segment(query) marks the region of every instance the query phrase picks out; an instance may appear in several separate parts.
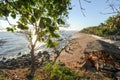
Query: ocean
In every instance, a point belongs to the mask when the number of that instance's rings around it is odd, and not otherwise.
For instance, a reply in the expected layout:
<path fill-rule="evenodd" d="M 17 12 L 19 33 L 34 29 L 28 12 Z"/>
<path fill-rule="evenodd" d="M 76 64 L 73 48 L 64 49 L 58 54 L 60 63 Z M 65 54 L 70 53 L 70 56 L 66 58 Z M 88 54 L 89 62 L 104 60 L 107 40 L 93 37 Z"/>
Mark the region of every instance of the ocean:
<path fill-rule="evenodd" d="M 4 58 L 2 57 L 7 58 L 13 58 L 17 57 L 20 52 L 22 54 L 20 55 L 27 54 L 31 51 L 30 50 L 28 47 L 28 43 L 27 39 L 24 34 L 18 33 L 4 32 L 0 32 L 0 59 Z M 60 30 L 59 33 L 61 37 L 60 38 L 59 40 L 58 38 L 59 45 L 57 45 L 57 49 L 61 49 L 65 47 L 68 43 L 67 40 L 73 37 L 73 34 L 77 31 L 72 31 Z M 45 50 L 49 52 L 52 52 L 53 49 L 47 48 L 44 43 L 40 43 L 36 44 L 40 47 L 36 50 L 36 53 L 40 51 L 45 51 Z"/>

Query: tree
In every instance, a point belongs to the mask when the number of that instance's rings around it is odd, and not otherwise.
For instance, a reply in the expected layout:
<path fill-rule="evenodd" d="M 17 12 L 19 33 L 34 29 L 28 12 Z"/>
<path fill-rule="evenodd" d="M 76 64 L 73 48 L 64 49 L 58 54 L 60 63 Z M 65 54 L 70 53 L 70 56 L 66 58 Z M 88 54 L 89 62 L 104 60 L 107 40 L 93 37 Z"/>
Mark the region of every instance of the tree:
<path fill-rule="evenodd" d="M 70 4 L 71 6 L 70 0 L 1 0 L 0 3 L 0 17 L 4 17 L 9 23 L 8 19 L 8 17 L 13 17 L 11 18 L 16 19 L 18 15 L 19 16 L 19 20 L 18 20 L 16 25 L 12 25 L 12 26 L 13 27 L 8 27 L 7 30 L 10 31 L 18 30 L 19 29 L 23 31 L 23 32 L 27 30 L 28 32 L 29 30 L 29 34 L 27 34 L 28 39 L 30 44 L 30 46 L 31 52 L 30 50 L 31 58 L 31 73 L 32 75 L 35 70 L 34 62 L 35 62 L 34 52 L 36 44 L 39 41 L 44 41 L 48 47 L 56 47 L 54 46 L 58 43 L 51 40 L 53 39 L 50 38 L 59 38 L 59 36 L 56 31 L 59 30 L 58 25 L 63 24 L 65 24 L 63 20 L 63 18 L 68 16 L 68 10 L 71 9 Z M 45 37 L 46 35 L 47 37 L 47 38 Z M 10 24 L 11 26 L 11 23 L 8 24 Z"/>

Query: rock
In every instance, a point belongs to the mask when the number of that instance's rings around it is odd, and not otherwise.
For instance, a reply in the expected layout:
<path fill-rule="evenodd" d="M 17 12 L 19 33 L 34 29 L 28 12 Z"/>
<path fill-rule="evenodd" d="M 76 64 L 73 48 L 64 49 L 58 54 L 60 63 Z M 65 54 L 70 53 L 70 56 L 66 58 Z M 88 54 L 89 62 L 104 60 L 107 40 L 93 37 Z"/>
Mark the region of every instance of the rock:
<path fill-rule="evenodd" d="M 115 74 L 117 75 L 115 76 L 120 77 L 120 71 Z"/>
<path fill-rule="evenodd" d="M 6 60 L 6 58 L 2 57 L 4 58 L 2 59 L 7 61 L 0 61 L 0 69 L 8 69 L 21 68 L 27 67 L 31 65 L 31 58 L 30 54 L 25 54 L 21 56 L 20 56 L 15 59 L 16 58 Z M 35 65 L 38 66 L 36 65 L 41 65 L 41 63 L 38 59 L 42 58 L 43 62 L 49 60 L 50 56 L 48 52 L 46 51 L 42 52 L 44 53 L 39 52 L 37 55 L 36 57 L 35 55 Z M 21 53 L 18 54 L 21 55 Z M 38 58 L 38 56 L 39 56 L 39 57 Z"/>
<path fill-rule="evenodd" d="M 21 52 L 19 52 L 18 55 L 19 57 L 21 54 Z"/>
<path fill-rule="evenodd" d="M 2 59 L 3 61 L 7 59 L 5 58 L 4 56 Z"/>
<path fill-rule="evenodd" d="M 40 50 L 37 55 L 37 56 L 41 57 L 42 56 L 42 52 Z"/>
<path fill-rule="evenodd" d="M 27 57 L 27 55 L 25 54 L 20 57 Z"/>
<path fill-rule="evenodd" d="M 89 43 L 88 44 L 84 52 L 85 57 L 85 61 L 83 62 L 87 61 L 85 62 L 89 61 L 97 68 L 95 69 L 100 69 L 101 68 L 105 69 L 105 66 L 107 66 L 107 69 L 111 69 L 111 66 L 115 68 L 114 69 L 117 67 L 120 67 L 120 60 L 119 62 L 120 58 L 120 49 L 119 49 L 115 46 L 111 44 L 105 42 L 103 41 L 97 40 Z"/>
<path fill-rule="evenodd" d="M 48 54 L 48 51 L 43 51 L 42 55 L 43 54 Z"/>
<path fill-rule="evenodd" d="M 84 52 L 87 53 L 91 52 L 94 53 L 99 52 L 99 51 L 104 53 L 105 54 L 109 54 L 110 55 L 115 59 L 116 59 L 120 60 L 120 49 L 118 48 L 114 45 L 104 42 L 104 41 L 97 40 L 89 43 L 88 43 L 87 47 Z"/>
<path fill-rule="evenodd" d="M 104 76 L 111 78 L 113 80 L 117 80 L 117 76 L 112 72 L 106 71 L 104 74 Z"/>
<path fill-rule="evenodd" d="M 0 74 L 3 74 L 4 73 L 3 70 L 0 69 Z"/>
<path fill-rule="evenodd" d="M 50 54 L 46 51 L 45 51 L 42 53 L 45 59 L 49 60 L 50 56 Z"/>
<path fill-rule="evenodd" d="M 0 61 L 0 69 L 2 69 L 6 67 L 5 63 L 2 61 Z"/>

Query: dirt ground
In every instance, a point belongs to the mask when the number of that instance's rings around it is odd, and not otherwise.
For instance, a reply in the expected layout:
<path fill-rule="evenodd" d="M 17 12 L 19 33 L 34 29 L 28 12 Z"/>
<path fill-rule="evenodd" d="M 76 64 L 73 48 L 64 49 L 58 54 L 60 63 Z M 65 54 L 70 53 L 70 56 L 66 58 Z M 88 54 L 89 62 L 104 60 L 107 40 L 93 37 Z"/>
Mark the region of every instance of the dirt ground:
<path fill-rule="evenodd" d="M 97 39 L 87 34 L 81 33 L 77 33 L 75 34 L 76 38 L 69 40 L 70 45 L 64 50 L 60 53 L 60 55 L 58 59 L 59 61 L 65 63 L 66 66 L 70 68 L 75 68 L 81 66 L 77 63 L 80 63 L 82 60 L 84 50 L 89 42 L 91 42 L 97 40 Z"/>
<path fill-rule="evenodd" d="M 83 53 L 88 43 L 99 39 L 97 38 L 96 38 L 88 34 L 78 33 L 77 34 L 76 32 L 75 37 L 74 39 L 70 39 L 69 42 L 69 46 L 65 47 L 67 48 L 63 50 L 60 54 L 60 55 L 57 60 L 65 64 L 66 67 L 73 69 L 75 69 L 81 66 L 81 65 L 78 64 L 81 63 L 83 61 L 83 57 L 84 57 Z M 24 79 L 26 75 L 29 71 L 29 70 L 27 67 L 26 69 L 22 69 L 8 70 L 4 70 L 6 73 L 8 77 L 13 78 L 11 77 L 16 77 L 20 80 L 24 80 Z M 36 73 L 40 75 L 41 71 L 40 73 L 40 70 L 37 70 Z M 12 79 L 8 79 L 6 80 L 10 80 Z"/>

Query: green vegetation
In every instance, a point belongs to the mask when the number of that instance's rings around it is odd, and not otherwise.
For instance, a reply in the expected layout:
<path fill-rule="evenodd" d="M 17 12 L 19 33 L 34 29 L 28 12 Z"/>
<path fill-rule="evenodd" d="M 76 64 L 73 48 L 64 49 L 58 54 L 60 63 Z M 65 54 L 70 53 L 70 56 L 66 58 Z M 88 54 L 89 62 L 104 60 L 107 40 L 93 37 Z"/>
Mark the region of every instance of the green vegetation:
<path fill-rule="evenodd" d="M 2 75 L 0 75 L 0 80 L 7 80 L 7 78 Z"/>
<path fill-rule="evenodd" d="M 98 35 L 101 36 L 115 35 L 120 35 L 120 14 L 117 14 L 117 15 L 109 17 L 105 22 L 100 24 L 100 25 L 86 28 L 80 31 L 81 32 L 85 33 Z"/>
<path fill-rule="evenodd" d="M 35 54 L 35 48 L 38 41 L 43 42 L 41 41 L 45 42 L 48 47 L 50 47 L 54 48 L 57 43 L 58 42 L 54 42 L 51 38 L 58 38 L 60 37 L 58 33 L 57 34 L 57 30 L 59 30 L 59 25 L 64 25 L 65 23 L 63 19 L 66 17 L 68 17 L 68 10 L 72 9 L 71 8 L 70 4 L 71 6 L 70 0 L 4 0 L 0 1 L 0 17 L 4 17 L 12 27 L 8 27 L 7 30 L 9 31 L 20 30 L 24 32 L 28 31 L 26 32 L 29 34 L 26 34 L 29 42 L 29 48 L 32 50 L 30 51 L 31 57 L 31 73 L 30 71 L 31 76 L 34 75 L 35 69 L 34 63 L 35 61 L 34 52 Z M 10 23 L 8 18 L 11 17 L 14 19 L 19 18 L 16 25 Z"/>
<path fill-rule="evenodd" d="M 53 64 L 49 63 L 44 67 L 44 72 L 48 74 L 46 75 L 49 75 L 49 78 L 47 79 L 54 80 L 76 80 L 80 77 L 77 76 L 77 74 L 75 74 L 75 72 L 70 69 L 69 69 L 64 66 L 62 66 L 59 64 L 51 65 Z"/>

